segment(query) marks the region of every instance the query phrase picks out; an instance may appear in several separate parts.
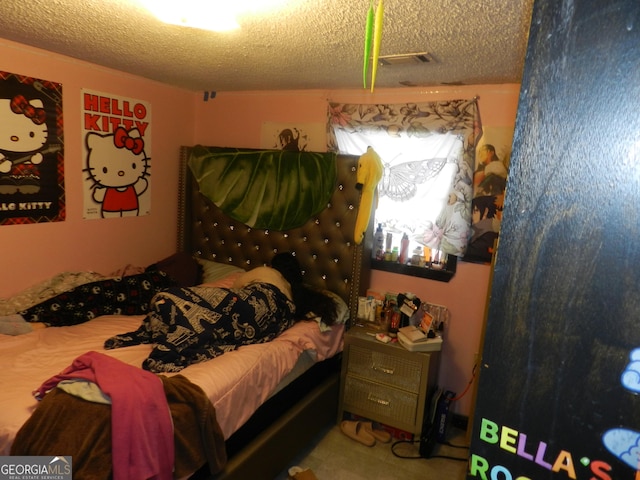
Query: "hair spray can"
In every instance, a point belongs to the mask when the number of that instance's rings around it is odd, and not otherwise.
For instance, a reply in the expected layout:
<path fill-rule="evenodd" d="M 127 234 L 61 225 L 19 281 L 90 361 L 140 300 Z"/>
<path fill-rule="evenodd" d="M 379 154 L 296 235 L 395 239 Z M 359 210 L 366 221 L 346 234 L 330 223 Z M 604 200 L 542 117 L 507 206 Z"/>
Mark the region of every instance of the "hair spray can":
<path fill-rule="evenodd" d="M 386 240 L 385 251 L 387 252 L 391 252 L 392 250 L 392 240 L 393 238 L 391 232 L 387 232 L 386 236 Z"/>
<path fill-rule="evenodd" d="M 409 242 L 409 238 L 405 232 L 401 240 L 401 246 L 399 256 L 399 263 L 403 265 L 407 263 L 408 259 Z"/>

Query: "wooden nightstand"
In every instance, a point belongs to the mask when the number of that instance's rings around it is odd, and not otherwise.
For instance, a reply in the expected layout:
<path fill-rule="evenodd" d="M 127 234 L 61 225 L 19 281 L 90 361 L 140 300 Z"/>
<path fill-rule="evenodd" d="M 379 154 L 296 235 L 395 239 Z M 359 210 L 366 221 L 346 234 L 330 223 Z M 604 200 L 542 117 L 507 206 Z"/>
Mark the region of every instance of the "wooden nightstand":
<path fill-rule="evenodd" d="M 440 352 L 410 352 L 397 343 L 382 343 L 367 333 L 366 329 L 354 327 L 345 334 L 341 378 L 338 423 L 342 420 L 344 412 L 349 412 L 411 433 L 420 435 L 429 400 L 437 385 L 437 376 L 439 364 Z"/>

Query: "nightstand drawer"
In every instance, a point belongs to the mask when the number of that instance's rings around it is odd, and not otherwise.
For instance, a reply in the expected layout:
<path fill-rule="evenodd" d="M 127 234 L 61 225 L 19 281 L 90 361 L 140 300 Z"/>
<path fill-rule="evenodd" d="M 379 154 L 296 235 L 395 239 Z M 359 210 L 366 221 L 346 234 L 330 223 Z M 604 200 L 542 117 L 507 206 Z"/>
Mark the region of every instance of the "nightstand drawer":
<path fill-rule="evenodd" d="M 344 388 L 344 408 L 348 410 L 351 407 L 372 413 L 377 416 L 382 416 L 396 421 L 405 424 L 413 425 L 416 421 L 418 398 L 418 394 L 412 394 L 376 383 L 369 382 L 352 376 L 347 376 Z"/>
<path fill-rule="evenodd" d="M 349 361 L 347 374 L 365 378 L 374 382 L 378 382 L 417 394 L 419 392 L 421 376 L 422 365 L 419 358 L 414 361 L 394 355 L 384 353 L 370 349 L 362 348 L 356 345 L 351 345 L 349 352 Z"/>

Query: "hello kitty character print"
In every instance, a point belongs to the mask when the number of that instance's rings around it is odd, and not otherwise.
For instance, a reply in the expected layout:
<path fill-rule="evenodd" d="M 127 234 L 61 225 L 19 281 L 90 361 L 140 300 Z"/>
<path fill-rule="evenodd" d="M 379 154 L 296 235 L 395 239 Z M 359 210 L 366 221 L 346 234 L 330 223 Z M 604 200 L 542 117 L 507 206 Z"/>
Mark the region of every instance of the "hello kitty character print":
<path fill-rule="evenodd" d="M 127 130 L 122 127 L 117 127 L 114 133 L 105 135 L 92 132 L 88 133 L 85 138 L 87 151 L 86 164 L 86 170 L 92 183 L 92 199 L 101 206 L 101 217 L 106 218 L 133 216 L 139 216 L 139 197 L 148 189 L 149 161 L 144 149 L 144 140 L 137 129 Z"/>
<path fill-rule="evenodd" d="M 41 164 L 44 158 L 45 146 L 49 135 L 46 121 L 47 119 L 43 101 L 37 98 L 28 100 L 22 93 L 10 98 L 0 98 L 0 194 L 12 194 L 16 193 L 31 194 L 40 192 L 40 174 L 37 165 Z"/>

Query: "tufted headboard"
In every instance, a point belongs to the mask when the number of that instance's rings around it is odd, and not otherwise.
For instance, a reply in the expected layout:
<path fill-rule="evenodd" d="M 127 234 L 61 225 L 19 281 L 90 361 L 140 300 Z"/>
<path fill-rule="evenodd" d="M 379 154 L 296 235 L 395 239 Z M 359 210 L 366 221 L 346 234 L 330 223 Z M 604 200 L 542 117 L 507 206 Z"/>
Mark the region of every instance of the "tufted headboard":
<path fill-rule="evenodd" d="M 269 263 L 275 253 L 290 251 L 294 253 L 303 270 L 305 283 L 335 292 L 346 301 L 350 309 L 351 321 L 355 320 L 359 295 L 364 295 L 369 284 L 371 236 L 369 232 L 361 246 L 353 242 L 354 230 L 360 199 L 360 192 L 356 187 L 357 156 L 337 155 L 337 185 L 327 207 L 301 227 L 285 231 L 263 230 L 250 227 L 229 217 L 198 190 L 198 185 L 187 164 L 192 147 L 182 147 L 180 154 L 180 170 L 178 251 L 188 252 L 198 257 L 237 266 L 246 270 Z"/>

